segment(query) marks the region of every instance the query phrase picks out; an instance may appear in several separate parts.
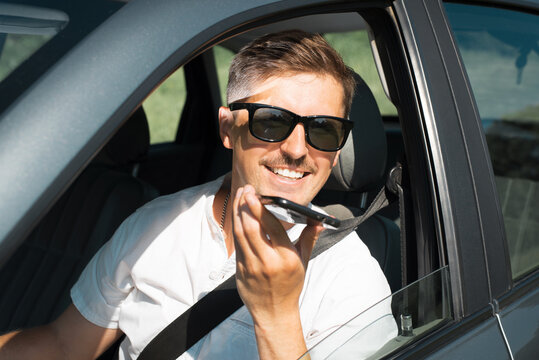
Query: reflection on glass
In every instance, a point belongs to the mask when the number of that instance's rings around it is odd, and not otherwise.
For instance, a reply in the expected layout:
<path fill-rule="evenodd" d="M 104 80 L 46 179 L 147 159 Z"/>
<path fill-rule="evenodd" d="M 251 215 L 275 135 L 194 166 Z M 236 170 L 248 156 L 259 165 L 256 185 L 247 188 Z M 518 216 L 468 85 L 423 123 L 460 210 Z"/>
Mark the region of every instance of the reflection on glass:
<path fill-rule="evenodd" d="M 7 77 L 10 73 L 27 59 L 55 35 L 67 25 L 69 19 L 67 15 L 61 11 L 31 6 L 6 3 L 0 2 L 0 81 Z"/>
<path fill-rule="evenodd" d="M 0 81 L 7 77 L 10 73 L 27 59 L 51 38 L 51 35 L 38 35 L 16 34 L 10 34 L 0 33 L 0 47 L 1 51 L 0 56 Z"/>
<path fill-rule="evenodd" d="M 510 255 L 513 278 L 517 278 L 530 272 L 539 265 L 539 83 L 539 17 L 510 10 L 449 3 L 445 5 L 475 97 L 485 133 L 494 172 L 504 220 Z"/>
<path fill-rule="evenodd" d="M 301 359 L 365 359 L 376 359 L 392 353 L 401 347 L 420 338 L 430 331 L 443 325 L 452 318 L 448 268 L 446 266 L 413 283 L 361 313 L 336 330 L 309 350 Z"/>

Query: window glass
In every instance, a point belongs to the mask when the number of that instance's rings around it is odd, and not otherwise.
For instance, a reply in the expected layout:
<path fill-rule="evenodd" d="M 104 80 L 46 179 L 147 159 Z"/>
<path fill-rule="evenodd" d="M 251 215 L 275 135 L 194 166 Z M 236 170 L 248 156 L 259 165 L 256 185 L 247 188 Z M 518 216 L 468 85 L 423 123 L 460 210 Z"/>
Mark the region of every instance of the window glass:
<path fill-rule="evenodd" d="M 185 79 L 183 68 L 180 68 L 162 83 L 143 103 L 143 107 L 149 122 L 151 144 L 173 142 L 175 139 L 181 116 L 187 95 Z M 213 48 L 222 102 L 224 105 L 226 102 L 226 89 L 228 78 L 228 68 L 235 53 L 221 46 L 216 46 Z"/>
<path fill-rule="evenodd" d="M 228 71 L 232 60 L 235 54 L 230 50 L 224 47 L 220 46 L 214 46 L 214 52 L 215 60 L 221 96 L 222 104 L 227 104 L 226 97 L 226 89 L 228 81 Z"/>
<path fill-rule="evenodd" d="M 186 91 L 185 78 L 183 68 L 180 68 L 168 78 L 143 102 L 143 107 L 148 120 L 150 133 L 150 144 L 169 142 L 173 142 L 175 140 L 180 118 L 186 98 Z"/>
<path fill-rule="evenodd" d="M 14 70 L 47 42 L 62 29 L 67 25 L 68 17 L 65 13 L 55 10 L 23 5 L 7 4 L 0 2 L 0 82 L 4 79 Z"/>
<path fill-rule="evenodd" d="M 309 359 L 309 356 L 326 359 L 379 359 L 416 340 L 448 322 L 452 317 L 448 267 L 446 266 L 407 286 L 358 315 L 332 333 L 310 349 L 301 359 Z"/>
<path fill-rule="evenodd" d="M 346 64 L 352 68 L 356 73 L 360 74 L 363 79 L 370 88 L 377 102 L 379 108 L 382 115 L 397 115 L 397 111 L 395 107 L 389 100 L 384 92 L 373 56 L 368 35 L 367 30 L 360 30 L 351 32 L 337 33 L 329 33 L 324 35 L 325 39 L 341 54 Z"/>
<path fill-rule="evenodd" d="M 485 133 L 491 158 L 504 219 L 513 276 L 514 279 L 529 272 L 539 266 L 539 59 L 539 17 L 519 12 L 501 9 L 458 4 L 445 4 L 448 15 L 475 97 Z"/>

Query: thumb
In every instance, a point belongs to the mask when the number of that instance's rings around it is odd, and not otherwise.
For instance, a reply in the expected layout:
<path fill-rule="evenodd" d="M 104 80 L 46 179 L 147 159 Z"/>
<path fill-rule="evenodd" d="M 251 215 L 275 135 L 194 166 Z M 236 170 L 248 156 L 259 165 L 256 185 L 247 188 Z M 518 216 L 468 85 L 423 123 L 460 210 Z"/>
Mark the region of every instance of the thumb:
<path fill-rule="evenodd" d="M 318 224 L 316 225 L 307 225 L 302 232 L 297 243 L 296 244 L 296 248 L 300 256 L 305 268 L 306 268 L 311 255 L 313 249 L 321 233 L 324 229 L 323 225 Z"/>

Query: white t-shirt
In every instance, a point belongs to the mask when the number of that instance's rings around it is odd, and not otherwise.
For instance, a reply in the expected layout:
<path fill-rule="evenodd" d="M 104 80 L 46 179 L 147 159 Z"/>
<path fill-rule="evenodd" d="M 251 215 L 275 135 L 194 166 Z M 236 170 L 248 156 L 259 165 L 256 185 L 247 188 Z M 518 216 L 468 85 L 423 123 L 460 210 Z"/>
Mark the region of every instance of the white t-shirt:
<path fill-rule="evenodd" d="M 229 258 L 222 233 L 213 215 L 212 206 L 215 194 L 223 182 L 222 177 L 214 181 L 154 200 L 138 210 L 120 226 L 110 241 L 99 250 L 87 266 L 70 292 L 73 303 L 84 317 L 96 325 L 107 328 L 120 328 L 127 336 L 120 346 L 119 359 L 134 359 L 157 334 L 182 313 L 235 272 L 235 253 Z M 313 346 L 337 328 L 378 301 L 390 294 L 389 286 L 378 264 L 356 234 L 352 233 L 331 248 L 309 262 L 303 290 L 300 299 L 300 315 L 307 347 Z M 178 359 L 258 359 L 252 318 L 244 305 Z M 389 305 L 368 317 L 392 318 L 378 343 L 367 343 L 357 355 L 371 353 L 397 334 Z M 313 350 L 312 357 L 323 358 L 334 349 L 324 347 L 322 343 Z M 296 225 L 287 232 L 291 240 L 297 240 L 304 226 Z M 358 324 L 362 328 L 368 324 Z"/>

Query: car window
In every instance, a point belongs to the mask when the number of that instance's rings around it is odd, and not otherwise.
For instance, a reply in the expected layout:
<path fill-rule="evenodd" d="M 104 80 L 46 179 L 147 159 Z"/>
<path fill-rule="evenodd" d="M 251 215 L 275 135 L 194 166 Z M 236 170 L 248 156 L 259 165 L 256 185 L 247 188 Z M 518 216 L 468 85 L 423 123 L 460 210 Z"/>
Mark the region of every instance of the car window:
<path fill-rule="evenodd" d="M 56 10 L 24 5 L 0 3 L 0 82 L 4 79 L 15 69 L 33 54 L 68 24 L 68 16 L 63 12 Z"/>
<path fill-rule="evenodd" d="M 301 359 L 307 359 L 311 356 L 327 359 L 345 359 L 354 358 L 377 359 L 392 353 L 418 339 L 437 328 L 445 324 L 452 319 L 448 267 L 446 266 L 418 280 L 379 302 L 370 308 L 351 319 L 310 349 Z"/>
<path fill-rule="evenodd" d="M 150 131 L 150 144 L 173 142 L 175 139 L 181 115 L 185 102 L 187 94 L 183 68 L 179 68 L 170 76 L 143 102 L 143 107 L 147 117 Z"/>
<path fill-rule="evenodd" d="M 458 4 L 446 4 L 446 8 L 471 85 L 477 104 L 488 146 L 495 176 L 497 189 L 504 220 L 513 277 L 517 278 L 535 269 L 539 264 L 539 83 L 539 16 L 509 10 Z"/>
<path fill-rule="evenodd" d="M 228 71 L 232 60 L 234 56 L 234 52 L 222 46 L 214 46 L 214 53 L 220 92 L 222 104 L 226 104 L 226 89 L 228 81 Z"/>
<path fill-rule="evenodd" d="M 359 30 L 350 32 L 338 33 L 327 33 L 323 36 L 342 56 L 346 64 L 352 68 L 356 73 L 360 74 L 363 79 L 369 86 L 377 102 L 379 108 L 382 115 L 397 115 L 397 111 L 395 107 L 386 96 L 376 67 L 371 48 L 367 30 Z"/>
<path fill-rule="evenodd" d="M 187 96 L 184 68 L 182 67 L 176 71 L 163 82 L 143 103 L 144 110 L 148 119 L 150 134 L 150 143 L 153 144 L 171 142 L 175 140 L 182 112 Z M 226 88 L 228 80 L 228 69 L 232 60 L 234 53 L 230 50 L 218 45 L 213 48 L 222 104 L 226 104 Z"/>

